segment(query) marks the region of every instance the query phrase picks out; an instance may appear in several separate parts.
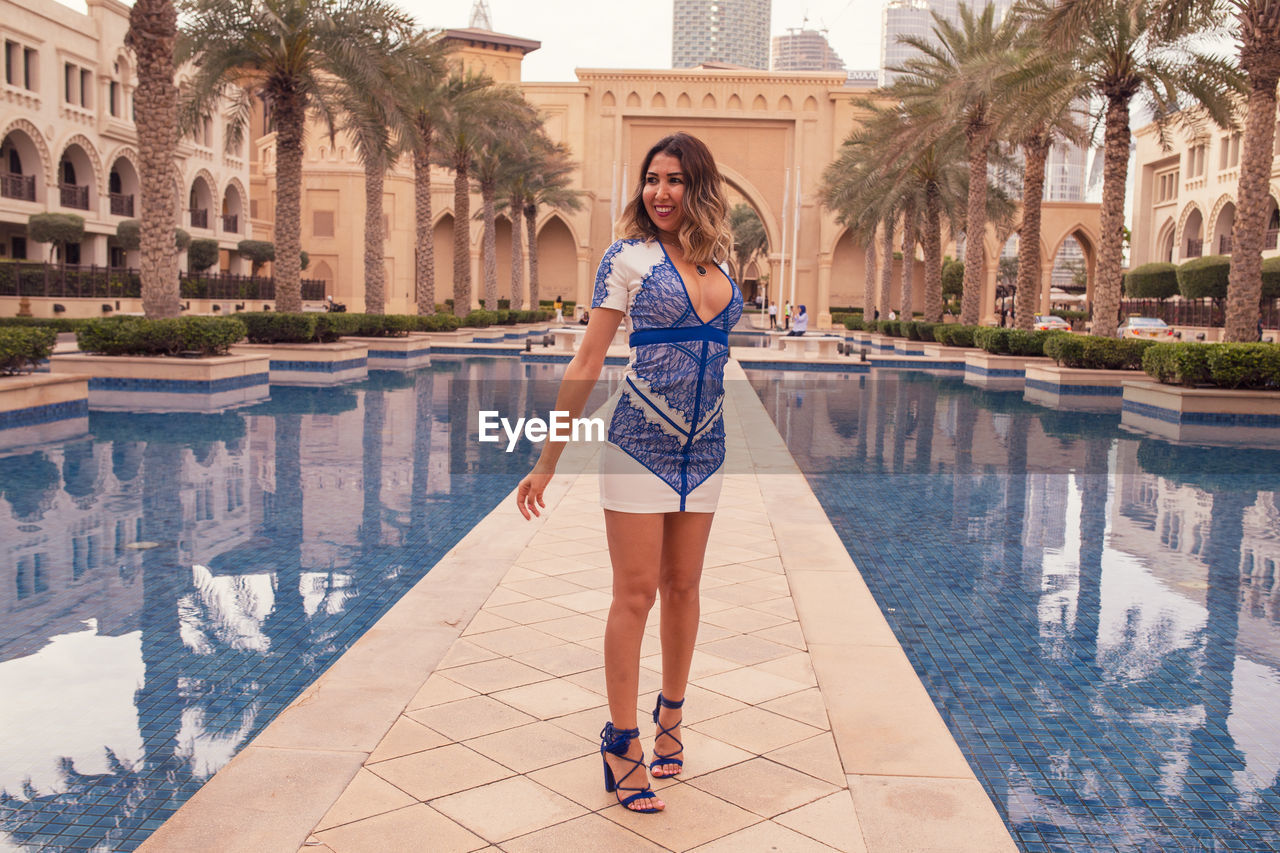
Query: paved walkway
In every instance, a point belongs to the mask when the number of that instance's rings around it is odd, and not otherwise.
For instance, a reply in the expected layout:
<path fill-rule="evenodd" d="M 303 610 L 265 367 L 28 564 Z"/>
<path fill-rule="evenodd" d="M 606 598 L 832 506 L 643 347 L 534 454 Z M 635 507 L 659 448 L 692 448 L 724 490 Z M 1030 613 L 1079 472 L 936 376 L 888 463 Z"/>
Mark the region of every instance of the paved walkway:
<path fill-rule="evenodd" d="M 144 851 L 314 851 L 387 853 L 391 851 L 756 850 L 924 851 L 991 853 L 1016 849 L 994 808 L 974 777 L 760 403 L 745 381 L 735 381 L 727 398 L 730 460 L 704 570 L 702 622 L 685 712 L 686 771 L 677 779 L 654 780 L 668 810 L 657 816 L 624 811 L 603 788 L 597 734 L 607 718 L 600 650 L 611 580 L 591 447 L 565 453 L 543 520 L 527 525 L 507 502 L 495 510 L 333 667 L 149 840 Z M 652 753 L 653 727 L 646 720 L 659 685 L 656 611 L 642 649 L 640 720 L 646 754 Z"/>

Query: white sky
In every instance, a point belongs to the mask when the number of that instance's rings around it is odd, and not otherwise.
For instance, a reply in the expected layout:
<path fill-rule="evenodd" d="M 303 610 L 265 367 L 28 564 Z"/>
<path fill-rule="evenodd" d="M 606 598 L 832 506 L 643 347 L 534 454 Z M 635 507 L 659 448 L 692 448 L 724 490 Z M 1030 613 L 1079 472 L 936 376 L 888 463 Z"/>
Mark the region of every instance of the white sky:
<path fill-rule="evenodd" d="M 574 68 L 670 68 L 673 0 L 653 0 L 649 3 L 622 2 L 618 0 L 488 0 L 494 31 L 540 41 L 543 47 L 524 58 L 521 78 L 527 82 L 575 81 Z M 807 14 L 810 28 L 827 28 L 829 41 L 850 70 L 871 70 L 879 67 L 881 14 L 885 0 L 773 0 L 771 35 L 799 27 Z M 427 27 L 452 28 L 467 26 L 474 0 L 399 0 L 401 6 Z"/>

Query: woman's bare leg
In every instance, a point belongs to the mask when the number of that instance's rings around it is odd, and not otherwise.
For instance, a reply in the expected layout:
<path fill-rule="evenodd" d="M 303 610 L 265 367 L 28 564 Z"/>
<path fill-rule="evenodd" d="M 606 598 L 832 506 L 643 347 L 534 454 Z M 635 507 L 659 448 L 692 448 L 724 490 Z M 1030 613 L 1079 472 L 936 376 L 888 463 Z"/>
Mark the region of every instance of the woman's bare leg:
<path fill-rule="evenodd" d="M 684 700 L 700 617 L 699 587 L 705 552 L 714 513 L 666 513 L 662 536 L 662 555 L 658 587 L 661 599 L 660 630 L 662 653 L 662 695 L 670 702 Z M 681 758 L 679 744 L 669 736 L 663 734 L 655 742 L 654 753 Z M 672 729 L 673 736 L 679 738 L 680 728 L 672 725 L 682 717 L 682 710 L 662 708 L 659 715 L 659 723 Z M 673 775 L 680 770 L 673 765 L 660 766 L 654 773 L 655 777 Z"/>
<path fill-rule="evenodd" d="M 606 530 L 613 572 L 613 595 L 604 637 L 605 676 L 611 719 L 617 729 L 637 728 L 637 712 L 640 650 L 648 614 L 656 598 L 663 552 L 664 518 L 662 514 L 627 513 L 605 510 Z M 648 781 L 647 771 L 640 767 L 625 782 L 628 787 L 644 788 Z M 619 759 L 607 757 L 618 779 L 632 767 Z M 640 809 L 665 806 L 660 800 L 647 798 L 631 803 L 631 808 Z M 639 759 L 642 749 L 638 739 L 631 743 L 628 756 Z"/>

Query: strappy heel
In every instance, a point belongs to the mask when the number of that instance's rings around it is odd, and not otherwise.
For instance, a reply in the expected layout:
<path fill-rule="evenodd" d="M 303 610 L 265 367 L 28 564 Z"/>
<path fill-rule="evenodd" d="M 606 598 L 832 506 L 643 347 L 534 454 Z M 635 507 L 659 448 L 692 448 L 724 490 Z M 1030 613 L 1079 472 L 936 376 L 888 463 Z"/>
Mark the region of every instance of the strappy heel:
<path fill-rule="evenodd" d="M 611 722 L 607 722 L 601 733 L 601 745 L 600 750 L 604 767 L 605 788 L 607 792 L 613 793 L 623 807 L 639 813 L 656 813 L 662 810 L 654 807 L 630 809 L 630 804 L 638 800 L 649 798 L 656 799 L 656 795 L 647 785 L 642 788 L 624 784 L 633 773 L 644 768 L 643 754 L 640 759 L 630 758 L 627 754 L 630 742 L 639 737 L 639 729 L 616 729 Z M 633 765 L 621 778 L 616 778 L 607 760 L 606 753 L 614 755 Z M 625 796 L 621 796 L 624 791 L 635 792 Z"/>
<path fill-rule="evenodd" d="M 683 759 L 674 757 L 683 753 L 683 744 L 671 731 L 681 725 L 682 719 L 669 728 L 662 725 L 659 721 L 659 715 L 662 708 L 673 709 L 680 709 L 684 703 L 684 698 L 678 702 L 672 702 L 668 700 L 659 692 L 652 719 L 659 729 L 657 737 L 666 735 L 676 742 L 679 747 L 676 751 L 665 755 L 658 752 L 655 738 L 654 759 L 650 765 L 650 771 L 659 778 L 668 778 L 679 775 L 683 766 Z M 655 772 L 659 767 L 676 766 L 675 772 L 662 774 Z"/>

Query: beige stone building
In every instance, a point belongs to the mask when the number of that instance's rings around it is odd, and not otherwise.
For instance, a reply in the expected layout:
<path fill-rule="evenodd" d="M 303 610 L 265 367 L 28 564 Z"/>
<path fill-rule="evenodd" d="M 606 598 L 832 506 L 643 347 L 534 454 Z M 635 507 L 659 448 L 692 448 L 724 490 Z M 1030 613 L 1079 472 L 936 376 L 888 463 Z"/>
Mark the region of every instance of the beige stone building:
<path fill-rule="evenodd" d="M 103 266 L 136 266 L 136 259 L 108 246 L 120 222 L 140 214 L 137 133 L 132 117 L 132 95 L 137 82 L 131 54 L 124 46 L 130 7 L 115 0 L 87 0 L 87 15 L 52 0 L 0 0 L 0 38 L 5 66 L 0 81 L 0 259 L 48 260 L 50 247 L 28 241 L 25 227 L 30 214 L 50 212 L 79 214 L 85 218 L 85 241 L 67 250 L 67 263 Z M 239 273 L 241 264 L 234 253 L 237 242 L 248 237 L 249 170 L 247 157 L 224 151 L 225 118 L 216 115 L 180 142 L 174 178 L 178 191 L 179 225 L 196 238 L 217 239 L 222 250 L 222 268 Z"/>
<path fill-rule="evenodd" d="M 445 30 L 462 61 L 506 82 L 518 83 L 528 100 L 543 113 L 549 136 L 568 145 L 581 165 L 573 183 L 585 202 L 579 212 L 540 209 L 537 222 L 541 297 L 561 296 L 581 303 L 589 301 L 596 264 L 614 237 L 613 223 L 638 184 L 640 163 L 649 145 L 676 129 L 694 133 L 709 144 L 736 200 L 750 204 L 762 220 L 768 239 L 767 256 L 740 277 L 748 301 L 767 285 L 770 300 L 806 304 L 820 327 L 831 307 L 862 306 L 865 252 L 818 200 L 820 176 L 857 120 L 854 98 L 869 89 L 850 87 L 845 73 L 779 72 L 710 67 L 654 70 L 578 69 L 576 83 L 520 83 L 520 61 L 540 43 L 476 29 Z M 356 311 L 363 309 L 363 172 L 352 145 L 339 134 L 335 142 L 317 125 L 308 132 L 303 168 L 302 245 L 312 258 L 307 275 L 326 281 L 327 291 Z M 413 312 L 414 207 L 412 166 L 404 159 L 389 172 L 385 184 L 387 312 Z M 1056 202 L 1045 205 L 1043 304 L 1047 310 L 1051 263 L 1067 236 L 1075 236 L 1084 247 L 1091 270 L 1097 231 L 1097 205 Z M 446 169 L 434 169 L 432 188 L 437 303 L 452 294 L 453 177 Z M 254 227 L 270 234 L 274 195 L 274 134 L 260 134 L 252 152 Z M 988 231 L 985 241 L 990 262 L 982 302 L 988 320 L 995 318 L 996 260 L 1007 235 Z M 500 296 L 509 297 L 511 225 L 500 217 L 496 230 Z M 474 299 L 480 298 L 482 228 L 478 220 L 471 225 L 470 256 Z M 923 268 L 914 262 L 916 310 L 923 308 Z"/>
<path fill-rule="evenodd" d="M 1242 137 L 1239 131 L 1224 130 L 1209 121 L 1197 130 L 1175 129 L 1170 135 L 1171 148 L 1163 149 L 1154 123 L 1135 132 L 1136 148 L 1135 184 L 1132 223 L 1131 266 L 1157 261 L 1179 263 L 1201 255 L 1231 254 L 1231 234 L 1234 221 L 1242 151 Z M 1278 255 L 1277 235 L 1280 231 L 1280 133 L 1277 133 L 1270 177 L 1270 195 L 1267 230 L 1264 242 L 1264 258 Z"/>

